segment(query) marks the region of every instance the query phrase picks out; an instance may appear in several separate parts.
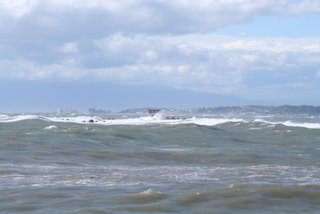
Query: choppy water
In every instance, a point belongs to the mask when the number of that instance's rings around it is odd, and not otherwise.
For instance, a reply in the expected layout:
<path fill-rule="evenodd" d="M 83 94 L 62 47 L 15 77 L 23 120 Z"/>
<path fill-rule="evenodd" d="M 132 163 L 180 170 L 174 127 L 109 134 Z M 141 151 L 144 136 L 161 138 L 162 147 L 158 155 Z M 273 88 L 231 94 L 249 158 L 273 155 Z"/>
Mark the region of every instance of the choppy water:
<path fill-rule="evenodd" d="M 21 212 L 32 213 L 320 213 L 320 121 L 316 118 L 292 118 L 288 120 L 273 118 L 264 119 L 224 118 L 191 118 L 175 120 L 145 117 L 140 118 L 112 119 L 81 117 L 46 117 L 33 115 L 15 116 L 0 115 L 0 213 L 17 213 Z"/>

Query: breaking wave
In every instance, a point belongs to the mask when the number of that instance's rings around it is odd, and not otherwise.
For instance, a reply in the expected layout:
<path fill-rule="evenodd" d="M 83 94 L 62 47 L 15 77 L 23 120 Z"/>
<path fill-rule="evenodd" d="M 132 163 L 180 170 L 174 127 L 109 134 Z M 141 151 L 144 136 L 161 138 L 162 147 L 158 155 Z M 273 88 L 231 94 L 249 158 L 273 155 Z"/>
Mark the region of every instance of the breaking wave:
<path fill-rule="evenodd" d="M 272 122 L 264 120 L 258 119 L 255 120 L 255 122 L 260 122 L 275 125 L 283 125 L 289 127 L 296 127 L 312 129 L 320 129 L 320 123 L 301 122 L 300 123 L 298 122 L 287 121 L 281 122 Z"/>
<path fill-rule="evenodd" d="M 206 117 L 208 118 L 198 117 L 181 118 L 177 117 L 165 117 L 159 113 L 154 116 L 137 117 L 127 118 L 106 118 L 94 116 L 73 116 L 65 117 L 51 116 L 29 115 L 17 115 L 13 116 L 5 115 L 0 115 L 0 123 L 9 123 L 22 121 L 27 120 L 33 120 L 37 119 L 49 122 L 65 123 L 88 124 L 104 125 L 108 126 L 117 125 L 181 125 L 191 124 L 205 126 L 214 126 L 222 124 L 231 123 L 261 123 L 271 125 L 283 125 L 289 127 L 297 127 L 311 129 L 320 129 L 320 122 L 296 122 L 288 120 L 284 121 L 270 121 L 262 119 L 254 119 L 232 118 L 218 118 Z M 47 129 L 54 127 L 47 127 Z"/>

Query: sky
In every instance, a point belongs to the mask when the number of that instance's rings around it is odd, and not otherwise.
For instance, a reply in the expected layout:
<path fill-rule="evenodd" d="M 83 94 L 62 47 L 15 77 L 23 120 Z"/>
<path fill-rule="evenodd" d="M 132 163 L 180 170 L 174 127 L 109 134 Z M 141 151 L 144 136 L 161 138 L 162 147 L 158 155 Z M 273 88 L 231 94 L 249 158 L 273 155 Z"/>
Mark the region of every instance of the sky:
<path fill-rule="evenodd" d="M 320 0 L 130 0 L 0 0 L 0 112 L 11 111 L 33 111 L 48 110 L 68 105 L 82 109 L 93 107 L 116 109 L 155 105 L 163 107 L 192 107 L 253 104 L 270 105 L 320 105 Z"/>

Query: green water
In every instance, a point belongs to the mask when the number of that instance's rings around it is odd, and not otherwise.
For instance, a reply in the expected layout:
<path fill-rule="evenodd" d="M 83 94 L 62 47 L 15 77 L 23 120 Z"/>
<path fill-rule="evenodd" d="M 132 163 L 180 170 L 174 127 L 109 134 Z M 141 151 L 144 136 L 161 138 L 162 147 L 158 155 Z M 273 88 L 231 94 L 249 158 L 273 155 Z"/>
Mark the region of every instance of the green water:
<path fill-rule="evenodd" d="M 8 123 L 0 123 L 0 213 L 173 213 L 318 213 L 320 209 L 320 129 L 312 129 L 257 122 L 227 122 L 211 126 L 191 124 L 109 125 L 62 123 L 35 119 Z"/>

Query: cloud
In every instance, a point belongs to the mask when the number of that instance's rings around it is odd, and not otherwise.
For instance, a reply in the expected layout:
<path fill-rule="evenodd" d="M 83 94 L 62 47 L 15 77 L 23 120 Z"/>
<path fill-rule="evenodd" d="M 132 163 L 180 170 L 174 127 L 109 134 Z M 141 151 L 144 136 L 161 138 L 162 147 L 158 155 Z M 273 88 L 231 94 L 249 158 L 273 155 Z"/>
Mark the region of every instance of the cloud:
<path fill-rule="evenodd" d="M 26 14 L 30 12 L 32 9 L 38 2 L 37 0 L 31 1 L 33 0 L 3 0 L 0 4 L 0 8 L 2 8 L 7 13 L 16 17 L 21 17 Z"/>
<path fill-rule="evenodd" d="M 303 51 L 304 52 L 320 52 L 320 44 L 319 46 L 320 39 L 284 39 L 278 38 L 276 39 L 252 39 L 244 40 L 244 39 L 231 42 L 224 44 L 224 47 L 228 49 L 236 49 L 257 50 L 261 50 L 279 53 L 284 52 L 294 52 L 298 50 L 299 52 Z"/>
<path fill-rule="evenodd" d="M 77 53 L 79 52 L 78 45 L 74 42 L 70 42 L 65 44 L 61 47 L 60 46 L 60 51 L 63 53 Z"/>
<path fill-rule="evenodd" d="M 201 45 L 204 39 L 203 35 L 194 35 L 182 41 L 180 36 L 167 38 L 147 35 L 126 35 L 118 33 L 93 41 L 90 45 L 79 42 L 64 43 L 60 45 L 58 57 L 50 63 L 44 63 L 35 59 L 8 59 L 0 61 L 1 78 L 42 79 L 71 79 L 75 80 L 88 78 L 93 79 L 134 84 L 164 85 L 177 88 L 183 88 L 202 91 L 243 95 L 250 89 L 264 85 L 284 85 L 314 84 L 312 76 L 315 69 L 320 67 L 320 52 L 311 52 L 304 49 L 295 49 L 297 43 L 301 43 L 300 39 L 281 39 L 282 47 L 275 51 L 269 49 L 270 39 L 261 39 L 257 43 L 255 38 L 251 40 L 227 37 L 223 38 L 219 35 L 219 41 L 206 47 Z M 315 38 L 309 41 L 303 40 L 305 46 L 314 44 Z M 216 35 L 207 35 L 209 41 Z M 229 46 L 235 43 L 243 44 L 238 46 Z M 53 57 L 57 54 L 53 52 Z M 310 76 L 309 80 L 306 76 Z"/>
<path fill-rule="evenodd" d="M 309 0 L 294 1 L 288 0 L 279 0 L 276 4 L 272 1 L 266 0 L 204 0 L 200 1 L 182 0 L 173 0 L 169 1 L 157 0 L 152 1 L 146 0 L 125 0 L 121 1 L 115 0 L 93 0 L 89 1 L 81 0 L 49 0 L 45 1 L 33 0 L 5 0 L 0 3 L 1 16 L 6 17 L 7 21 L 13 25 L 8 26 L 2 22 L 1 31 L 11 32 L 11 36 L 18 32 L 24 32 L 25 35 L 31 38 L 44 36 L 59 37 L 63 31 L 65 37 L 81 37 L 100 38 L 117 32 L 132 33 L 150 33 L 155 34 L 164 33 L 177 34 L 199 32 L 211 32 L 215 29 L 250 21 L 257 16 L 266 15 L 291 15 L 309 12 L 320 12 L 320 2 Z M 33 28 L 32 34 L 23 31 L 27 28 Z"/>
<path fill-rule="evenodd" d="M 122 35 L 133 38 L 137 35 L 146 35 L 150 37 L 172 37 L 177 40 L 177 35 L 182 36 L 192 34 L 208 34 L 216 29 L 249 21 L 260 15 L 276 15 L 295 14 L 320 11 L 320 2 L 308 0 L 294 1 L 285 0 L 277 1 L 277 5 L 268 0 L 204 0 L 200 1 L 180 0 L 165 1 L 161 0 L 150 1 L 146 0 L 126 0 L 122 1 L 114 0 L 93 0 L 89 1 L 81 0 L 49 0 L 45 1 L 35 0 L 2 0 L 0 4 L 0 33 L 1 37 L 0 52 L 0 58 L 29 60 L 41 64 L 65 63 L 65 54 L 76 54 L 80 52 L 90 52 L 84 56 L 72 56 L 75 63 L 80 60 L 87 61 L 82 64 L 94 64 L 97 58 L 106 58 L 107 52 L 101 53 L 97 42 L 107 38 L 113 42 L 122 42 L 115 39 L 122 39 L 115 35 Z M 236 49 L 257 50 L 261 49 L 270 51 L 281 52 L 285 49 L 290 52 L 302 47 L 306 51 L 315 52 L 320 50 L 319 39 L 313 43 L 285 46 L 282 41 L 260 41 L 232 40 L 222 48 Z M 145 60 L 155 60 L 159 57 L 155 50 L 146 50 Z M 216 38 L 211 39 L 205 38 L 201 46 L 206 48 L 210 44 L 217 44 Z M 100 59 L 100 64 L 95 66 L 99 67 L 104 66 Z M 130 62 L 130 58 L 126 56 L 126 63 Z M 98 49 L 94 57 L 91 53 Z M 202 41 L 196 38 L 197 42 Z M 115 64 L 120 63 L 115 60 Z"/>
<path fill-rule="evenodd" d="M 77 69 L 68 63 L 60 64 L 51 64 L 45 65 L 33 62 L 33 61 L 21 59 L 15 60 L 9 60 L 5 59 L 0 61 L 0 74 L 2 79 L 18 79 L 35 80 L 52 79 L 50 78 L 59 79 L 68 79 L 72 80 L 78 79 L 84 77 L 88 75 L 85 71 L 81 69 Z"/>
<path fill-rule="evenodd" d="M 313 0 L 294 1 L 290 0 L 280 0 L 276 2 L 268 0 L 204 0 L 200 1 L 182 0 L 165 1 L 161 0 L 107 0 L 49 0 L 45 1 L 35 0 L 2 0 L 0 4 L 0 70 L 1 78 L 40 79 L 93 79 L 134 84 L 166 85 L 172 87 L 214 92 L 238 94 L 245 96 L 248 92 L 258 88 L 267 91 L 262 85 L 294 85 L 319 84 L 318 79 L 314 77 L 314 71 L 320 67 L 320 38 L 289 39 L 285 38 L 249 38 L 242 36 L 236 38 L 216 35 L 212 33 L 217 29 L 250 21 L 259 16 L 287 16 L 320 11 L 320 2 Z M 260 74 L 266 82 L 257 84 Z M 310 75 L 309 79 L 303 78 Z"/>

